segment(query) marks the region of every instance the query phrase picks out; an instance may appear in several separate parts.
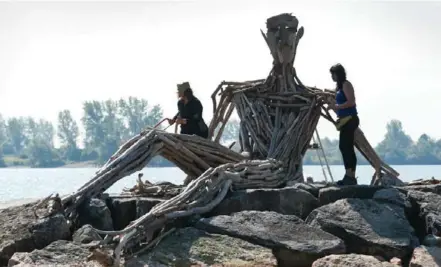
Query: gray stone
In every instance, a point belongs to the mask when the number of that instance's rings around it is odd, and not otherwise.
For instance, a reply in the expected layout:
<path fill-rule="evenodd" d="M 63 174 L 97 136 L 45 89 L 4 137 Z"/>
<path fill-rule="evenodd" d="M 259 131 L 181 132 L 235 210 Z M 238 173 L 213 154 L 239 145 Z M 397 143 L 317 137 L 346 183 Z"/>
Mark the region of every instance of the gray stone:
<path fill-rule="evenodd" d="M 92 225 L 95 229 L 105 230 L 109 231 L 114 230 L 113 227 L 112 216 L 110 211 L 106 204 L 102 199 L 93 198 L 87 201 L 86 201 L 79 207 L 78 212 L 80 225 L 84 225 L 88 224 Z"/>
<path fill-rule="evenodd" d="M 86 267 L 99 266 L 96 262 L 87 262 L 87 257 L 90 253 L 86 247 L 82 247 L 78 244 L 63 240 L 59 240 L 52 243 L 43 249 L 39 250 L 35 250 L 27 253 L 23 252 L 15 253 L 9 261 L 8 266 L 17 266 L 15 267 L 24 266 L 82 266 Z"/>
<path fill-rule="evenodd" d="M 314 186 L 316 185 L 312 183 L 300 183 L 292 181 L 291 181 L 287 183 L 287 187 L 291 187 L 304 190 L 310 193 L 315 197 L 318 198 L 319 190 L 319 189 L 323 187 Z"/>
<path fill-rule="evenodd" d="M 342 240 L 318 228 L 311 227 L 305 224 L 301 219 L 294 215 L 282 215 L 274 212 L 242 211 L 244 212 L 235 213 L 230 216 L 224 215 L 208 218 L 202 218 L 196 225 L 197 228 L 213 233 L 229 235 L 233 237 L 237 237 L 255 244 L 271 248 L 278 261 L 278 266 L 303 266 L 308 267 L 317 259 L 330 254 L 340 254 L 345 253 L 345 246 Z"/>
<path fill-rule="evenodd" d="M 101 241 L 102 239 L 101 237 L 95 230 L 91 225 L 84 225 L 73 234 L 72 240 L 77 243 L 87 244 L 94 241 Z"/>
<path fill-rule="evenodd" d="M 370 255 L 378 255 L 383 257 L 388 260 L 394 257 L 404 258 L 409 255 L 418 244 L 418 241 L 413 228 L 407 220 L 404 209 L 400 206 L 380 203 L 376 201 L 367 199 L 342 199 L 334 203 L 323 206 L 313 211 L 308 217 L 306 222 L 312 226 L 319 227 L 328 232 L 344 240 L 348 252 Z"/>
<path fill-rule="evenodd" d="M 441 247 L 431 247 L 422 246 L 415 248 L 410 262 L 409 267 L 437 267 L 441 266 Z"/>
<path fill-rule="evenodd" d="M 391 263 L 385 261 L 381 261 L 376 257 L 368 255 L 350 254 L 344 255 L 330 255 L 323 258 L 319 259 L 312 264 L 312 267 L 398 267 Z"/>
<path fill-rule="evenodd" d="M 36 219 L 35 217 L 33 207 L 38 203 L 35 202 L 0 210 L 0 266 L 7 266 L 10 257 L 16 252 L 26 252 L 45 247 L 54 241 L 61 239 L 66 239 L 70 238 L 70 230 L 67 221 L 63 215 L 58 214 L 42 219 Z"/>
<path fill-rule="evenodd" d="M 153 266 L 157 267 L 176 266 L 258 266 L 266 267 L 277 266 L 277 262 L 270 249 L 255 245 L 243 240 L 224 235 L 212 234 L 193 228 L 185 228 L 177 230 L 162 240 L 157 247 L 146 254 L 140 256 L 127 262 L 126 266 L 130 267 L 141 266 Z"/>
<path fill-rule="evenodd" d="M 306 218 L 311 211 L 318 207 L 318 200 L 311 194 L 305 190 L 289 187 L 277 189 L 253 189 L 236 191 L 227 197 L 209 213 L 204 216 L 209 217 L 220 215 L 227 215 L 245 210 L 272 211 L 282 214 L 289 215 L 295 215 L 301 218 Z"/>
<path fill-rule="evenodd" d="M 407 199 L 406 195 L 395 188 L 386 188 L 388 189 L 383 189 L 379 190 L 374 194 L 373 199 L 378 201 L 380 202 L 394 204 L 400 206 L 404 208 L 409 209 L 411 208 L 411 204 Z"/>
<path fill-rule="evenodd" d="M 332 187 L 323 188 L 319 190 L 319 195 L 318 200 L 319 198 L 320 205 L 325 205 L 329 204 L 341 199 L 350 198 L 371 199 L 378 190 L 384 189 L 384 187 L 380 186 L 356 185 L 352 186 Z"/>
<path fill-rule="evenodd" d="M 383 186 L 387 187 L 391 186 L 395 186 L 399 187 L 407 185 L 406 184 L 398 178 L 387 174 L 382 172 L 380 178 L 375 180 L 373 185 L 378 186 Z"/>
<path fill-rule="evenodd" d="M 418 215 L 423 223 L 422 227 L 425 228 L 424 231 L 426 235 L 432 233 L 436 235 L 441 235 L 441 195 L 431 193 L 416 191 L 408 191 L 408 197 L 413 204 L 417 206 L 417 209 L 419 213 Z"/>
<path fill-rule="evenodd" d="M 137 218 L 141 217 L 146 214 L 156 205 L 163 202 L 164 200 L 149 198 L 138 198 L 136 202 L 136 218 Z"/>
<path fill-rule="evenodd" d="M 416 191 L 431 193 L 441 195 L 441 184 L 436 184 L 432 185 L 410 185 L 398 188 L 400 189 L 398 190 L 402 190 L 406 192 L 411 190 Z"/>
<path fill-rule="evenodd" d="M 164 200 L 142 197 L 124 197 L 112 196 L 107 202 L 112 215 L 113 221 L 113 225 L 116 230 L 121 230 L 125 228 L 130 222 L 135 220 L 150 211 L 152 207 L 159 203 L 160 203 Z"/>

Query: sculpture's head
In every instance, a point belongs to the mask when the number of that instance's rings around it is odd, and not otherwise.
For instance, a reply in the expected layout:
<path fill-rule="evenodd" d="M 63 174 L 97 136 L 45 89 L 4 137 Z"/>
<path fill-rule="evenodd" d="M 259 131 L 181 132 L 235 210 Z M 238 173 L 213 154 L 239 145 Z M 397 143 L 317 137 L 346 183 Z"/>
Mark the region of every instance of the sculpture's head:
<path fill-rule="evenodd" d="M 286 64 L 293 63 L 295 57 L 296 49 L 300 39 L 303 36 L 304 32 L 303 26 L 298 29 L 298 21 L 296 17 L 288 13 L 284 13 L 267 19 L 267 32 L 266 36 L 262 33 L 264 36 L 270 49 L 276 64 L 279 63 L 284 63 Z"/>

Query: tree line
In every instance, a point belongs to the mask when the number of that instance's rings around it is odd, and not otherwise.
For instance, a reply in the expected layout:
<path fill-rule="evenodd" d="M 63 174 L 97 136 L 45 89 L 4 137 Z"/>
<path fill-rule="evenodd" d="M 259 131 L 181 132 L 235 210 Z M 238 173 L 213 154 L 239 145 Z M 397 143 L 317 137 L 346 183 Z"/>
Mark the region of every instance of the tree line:
<path fill-rule="evenodd" d="M 117 150 L 122 143 L 149 126 L 153 126 L 163 118 L 163 111 L 160 105 L 150 105 L 147 100 L 134 97 L 130 97 L 117 100 L 95 101 L 85 101 L 82 106 L 83 114 L 79 122 L 74 120 L 69 110 L 63 110 L 58 113 L 58 119 L 55 125 L 49 121 L 30 117 L 14 117 L 6 119 L 0 115 L 0 167 L 15 166 L 46 167 L 59 167 L 67 164 L 84 162 L 99 165 L 107 161 L 110 156 Z M 386 125 L 387 130 L 384 138 L 375 148 L 380 157 L 390 164 L 441 164 L 441 140 L 436 140 L 423 133 L 415 142 L 405 133 L 401 121 L 393 120 Z M 325 138 L 321 141 L 329 164 L 342 164 L 341 157 L 338 146 L 338 141 Z M 239 131 L 239 121 L 231 120 L 225 127 L 221 142 L 237 140 Z M 311 150 L 305 154 L 304 164 L 319 164 L 319 159 L 315 151 Z M 151 161 L 149 166 L 172 166 L 174 165 L 158 155 Z M 359 154 L 357 154 L 359 164 L 368 164 L 366 160 Z M 55 137 L 59 138 L 60 146 L 55 146 Z M 83 133 L 79 132 L 81 126 Z"/>
<path fill-rule="evenodd" d="M 423 133 L 415 142 L 404 130 L 401 121 L 397 120 L 391 120 L 386 126 L 386 133 L 383 140 L 379 144 L 374 147 L 379 156 L 387 163 L 391 165 L 436 165 L 441 164 L 441 139 L 437 140 Z M 323 147 L 329 164 L 342 164 L 341 155 L 339 149 L 338 140 L 332 140 L 328 138 L 321 139 L 321 142 Z M 306 154 L 304 160 L 304 164 L 319 164 L 319 159 L 316 151 L 309 150 Z M 359 165 L 369 164 L 365 158 L 357 151 L 356 151 L 358 163 Z"/>
<path fill-rule="evenodd" d="M 72 163 L 86 162 L 98 165 L 106 162 L 124 141 L 139 133 L 148 126 L 153 126 L 163 118 L 163 110 L 160 105 L 150 105 L 147 100 L 135 97 L 130 97 L 117 100 L 95 101 L 85 101 L 82 106 L 83 114 L 80 123 L 74 120 L 69 110 L 59 111 L 56 125 L 44 119 L 36 119 L 32 117 L 14 117 L 6 119 L 0 115 L 0 167 L 15 166 L 46 167 L 57 167 Z M 233 139 L 235 134 L 237 122 L 233 121 L 226 126 L 222 141 Z M 153 166 L 173 166 L 170 162 L 161 157 L 156 157 L 148 165 Z M 57 136 L 61 146 L 56 147 L 54 141 Z M 81 125 L 83 133 L 79 134 Z M 80 147 L 80 134 L 82 138 Z"/>

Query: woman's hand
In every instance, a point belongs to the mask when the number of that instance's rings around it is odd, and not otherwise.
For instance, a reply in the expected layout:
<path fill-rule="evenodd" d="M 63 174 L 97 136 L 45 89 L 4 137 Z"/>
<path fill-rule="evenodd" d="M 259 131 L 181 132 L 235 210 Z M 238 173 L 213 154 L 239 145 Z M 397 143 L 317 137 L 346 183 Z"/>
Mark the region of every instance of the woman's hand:
<path fill-rule="evenodd" d="M 178 118 L 176 121 L 177 124 L 181 124 L 184 125 L 187 123 L 187 119 Z"/>

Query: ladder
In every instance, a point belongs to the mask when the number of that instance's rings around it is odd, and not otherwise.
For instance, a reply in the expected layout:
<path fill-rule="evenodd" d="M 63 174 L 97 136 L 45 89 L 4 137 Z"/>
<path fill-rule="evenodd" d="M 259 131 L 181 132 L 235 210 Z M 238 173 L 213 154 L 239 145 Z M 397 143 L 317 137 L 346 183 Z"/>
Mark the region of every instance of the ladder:
<path fill-rule="evenodd" d="M 312 137 L 313 144 L 311 148 L 316 150 L 325 180 L 327 183 L 328 181 L 328 175 L 329 175 L 331 182 L 334 183 L 334 181 L 331 170 L 324 151 L 319 134 L 316 128 L 315 132 L 315 136 Z M 326 165 L 326 170 L 324 164 L 324 162 Z"/>

